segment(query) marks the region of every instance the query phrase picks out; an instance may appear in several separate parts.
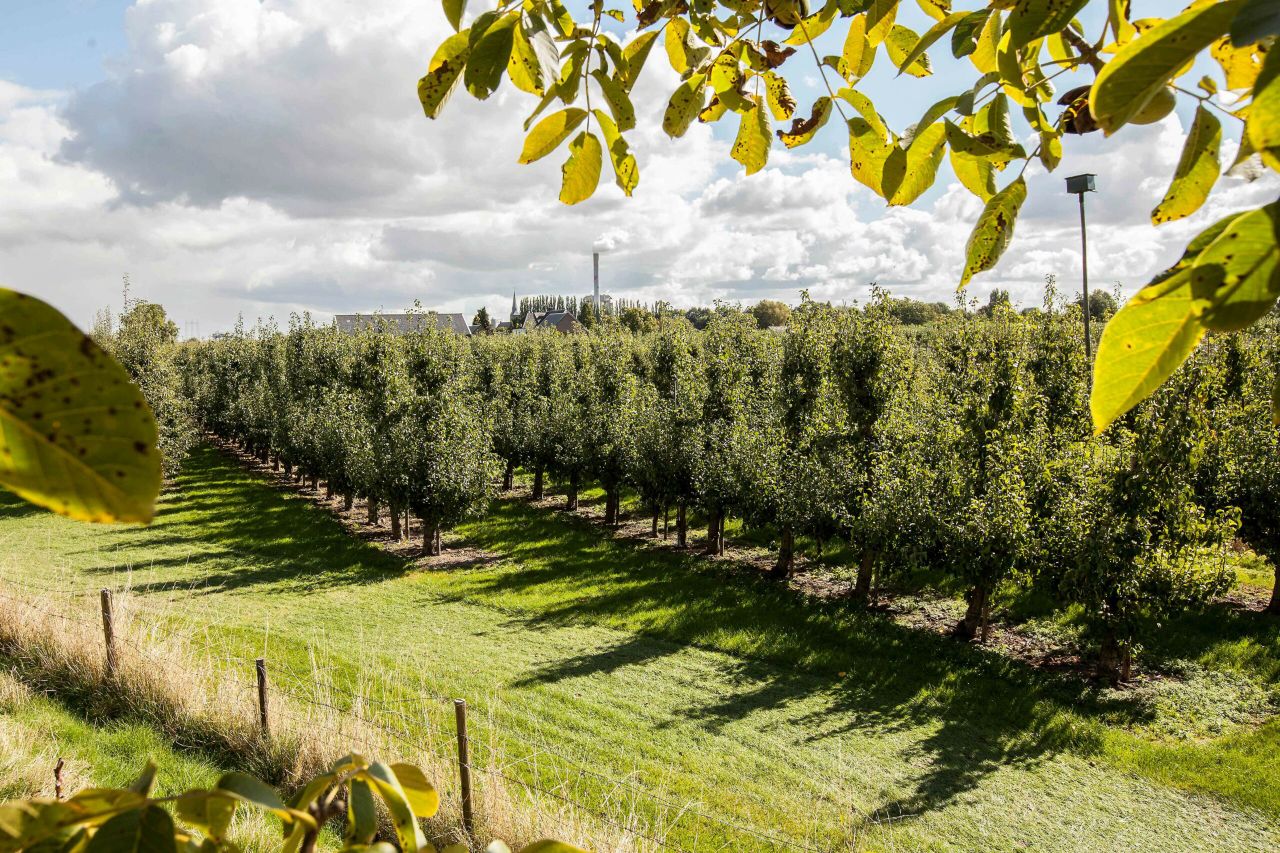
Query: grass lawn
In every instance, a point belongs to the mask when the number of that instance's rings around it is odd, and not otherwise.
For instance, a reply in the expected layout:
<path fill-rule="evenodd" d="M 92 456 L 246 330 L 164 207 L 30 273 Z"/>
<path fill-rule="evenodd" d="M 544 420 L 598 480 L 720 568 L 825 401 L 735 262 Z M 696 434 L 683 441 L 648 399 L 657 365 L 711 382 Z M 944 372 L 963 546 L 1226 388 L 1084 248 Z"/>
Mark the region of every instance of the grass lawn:
<path fill-rule="evenodd" d="M 264 653 L 279 670 L 319 671 L 337 687 L 374 686 L 420 718 L 422 736 L 446 737 L 453 709 L 426 693 L 465 697 L 473 710 L 472 735 L 483 760 L 504 761 L 504 773 L 541 784 L 617 818 L 653 825 L 676 850 L 788 849 L 753 832 L 820 849 L 1263 850 L 1280 846 L 1280 728 L 1258 724 L 1272 712 L 1280 649 L 1275 622 L 1256 614 L 1223 612 L 1181 620 L 1152 653 L 1178 677 L 1144 690 L 1104 691 L 834 603 L 819 604 L 699 559 L 605 538 L 587 522 L 513 500 L 497 501 L 490 516 L 459 531 L 465 542 L 492 555 L 433 571 L 349 535 L 337 520 L 305 499 L 273 489 L 212 449 L 200 448 L 149 528 L 102 528 L 74 524 L 5 498 L 0 505 L 0 577 L 53 581 L 80 589 L 130 586 L 141 605 L 182 609 L 172 627 L 201 632 L 246 664 Z"/>

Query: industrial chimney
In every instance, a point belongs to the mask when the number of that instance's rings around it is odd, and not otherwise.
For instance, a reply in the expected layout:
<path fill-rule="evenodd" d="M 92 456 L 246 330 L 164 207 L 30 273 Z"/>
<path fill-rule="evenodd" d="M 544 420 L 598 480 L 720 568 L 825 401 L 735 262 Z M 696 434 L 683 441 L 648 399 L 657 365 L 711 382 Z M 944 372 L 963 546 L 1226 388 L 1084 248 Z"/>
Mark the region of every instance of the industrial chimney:
<path fill-rule="evenodd" d="M 593 251 L 593 294 L 595 321 L 600 322 L 600 296 L 599 273 L 599 259 L 600 255 L 598 251 Z"/>

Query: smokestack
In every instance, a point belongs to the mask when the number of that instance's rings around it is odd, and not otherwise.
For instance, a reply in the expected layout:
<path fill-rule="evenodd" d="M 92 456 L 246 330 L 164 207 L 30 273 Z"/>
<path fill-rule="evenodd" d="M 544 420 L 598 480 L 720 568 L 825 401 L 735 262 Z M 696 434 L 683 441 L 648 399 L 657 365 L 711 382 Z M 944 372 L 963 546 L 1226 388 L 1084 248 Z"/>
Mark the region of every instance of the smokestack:
<path fill-rule="evenodd" d="M 599 276 L 599 252 L 593 252 L 593 289 L 595 318 L 598 322 L 600 318 L 600 299 Z"/>

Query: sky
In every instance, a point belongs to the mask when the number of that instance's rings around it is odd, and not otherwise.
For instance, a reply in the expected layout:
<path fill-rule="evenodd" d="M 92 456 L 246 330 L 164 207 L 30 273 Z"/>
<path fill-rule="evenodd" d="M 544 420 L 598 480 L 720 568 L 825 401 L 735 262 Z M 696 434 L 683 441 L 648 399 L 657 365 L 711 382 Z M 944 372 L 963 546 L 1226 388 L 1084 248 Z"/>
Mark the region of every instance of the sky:
<path fill-rule="evenodd" d="M 951 302 L 963 263 L 964 243 L 982 207 L 943 164 L 936 186 L 911 208 L 890 208 L 849 174 L 847 138 L 833 119 L 812 144 L 789 152 L 775 142 L 767 169 L 747 178 L 728 156 L 737 122 L 695 126 L 679 141 L 666 138 L 659 120 L 678 78 L 656 48 L 635 90 L 639 127 L 628 136 L 642 173 L 634 198 L 626 199 L 606 169 L 595 198 L 570 208 L 557 202 L 562 154 L 518 166 L 523 120 L 537 100 L 505 84 L 485 103 L 459 90 L 436 121 L 423 117 L 415 88 L 436 45 L 451 31 L 437 3 L 407 0 L 5 0 L 5 26 L 0 31 L 0 284 L 44 297 L 85 327 L 100 309 L 119 310 L 125 273 L 134 297 L 162 303 L 185 334 L 210 335 L 237 322 L 309 312 L 323 322 L 335 313 L 422 308 L 506 317 L 513 295 L 589 293 L 592 246 L 602 248 L 601 289 L 616 296 L 688 306 L 772 298 L 796 302 L 801 290 L 838 304 L 865 300 L 874 282 L 898 295 Z M 1159 124 L 1065 139 L 1065 159 L 1052 175 L 1034 163 L 1027 171 L 1030 194 L 1001 265 L 973 280 L 967 295 L 982 300 L 997 286 L 1026 306 L 1040 303 L 1047 274 L 1069 295 L 1079 291 L 1080 259 L 1077 199 L 1064 193 L 1064 176 L 1094 171 L 1100 191 L 1088 198 L 1091 286 L 1131 293 L 1174 260 L 1189 238 L 1218 217 L 1274 199 L 1280 180 L 1224 178 L 1200 214 L 1155 229 L 1148 218 L 1173 173 L 1192 108 L 1185 104 Z M 883 53 L 862 87 L 899 133 L 944 95 L 955 94 L 977 77 L 970 64 L 951 59 L 944 40 L 934 51 L 934 76 L 921 80 L 897 78 Z M 810 57 L 797 53 L 786 66 L 803 111 L 824 90 Z M 906 0 L 901 21 L 921 33 L 931 23 Z M 838 26 L 818 43 L 818 54 L 840 53 Z M 1224 126 L 1223 160 L 1233 157 L 1239 128 Z M 1135 17 L 1160 10 L 1162 0 L 1135 3 Z"/>

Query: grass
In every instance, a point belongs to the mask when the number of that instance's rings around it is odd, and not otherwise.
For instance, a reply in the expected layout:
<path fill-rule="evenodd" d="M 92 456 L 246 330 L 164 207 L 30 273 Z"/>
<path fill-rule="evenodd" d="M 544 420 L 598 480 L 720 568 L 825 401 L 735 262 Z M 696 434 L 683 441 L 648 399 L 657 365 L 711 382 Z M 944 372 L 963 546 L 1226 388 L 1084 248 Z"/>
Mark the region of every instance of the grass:
<path fill-rule="evenodd" d="M 64 797 L 91 787 L 125 787 L 135 779 L 149 759 L 157 765 L 155 796 L 168 796 L 188 789 L 211 787 L 224 772 L 201 753 L 178 749 L 157 729 L 140 721 L 118 721 L 95 725 L 56 699 L 36 693 L 10 671 L 0 671 L 0 799 L 43 797 L 52 798 L 56 795 L 54 768 L 60 758 L 63 762 L 61 777 Z M 267 849 L 279 831 L 260 816 L 241 810 L 232 826 L 230 839 L 250 849 Z"/>
<path fill-rule="evenodd" d="M 1002 657 L 832 604 L 821 605 L 700 559 L 608 539 L 587 522 L 517 501 L 498 501 L 491 516 L 459 532 L 488 555 L 435 572 L 412 565 L 348 534 L 329 514 L 257 481 L 214 450 L 199 449 L 151 528 L 92 528 L 74 525 L 10 501 L 0 505 L 0 577 L 46 579 L 81 590 L 128 587 L 136 614 L 217 647 L 244 667 L 264 651 L 274 672 L 318 673 L 342 706 L 346 689 L 413 708 L 415 737 L 448 732 L 452 709 L 428 693 L 467 697 L 480 760 L 619 820 L 613 835 L 644 846 L 643 834 L 658 836 L 679 850 L 787 849 L 753 832 L 824 850 L 850 846 L 860 849 L 1266 849 L 1280 843 L 1280 801 L 1274 787 L 1280 730 L 1257 723 L 1271 714 L 1279 646 L 1274 623 L 1250 613 L 1189 618 L 1154 656 L 1190 674 L 1169 684 L 1215 684 L 1215 690 L 1098 691 L 1071 679 L 1039 673 Z"/>

